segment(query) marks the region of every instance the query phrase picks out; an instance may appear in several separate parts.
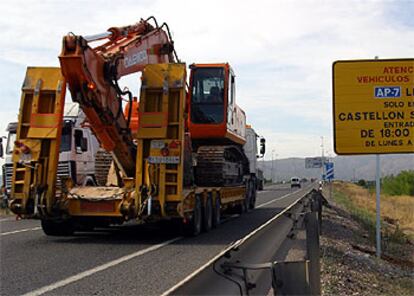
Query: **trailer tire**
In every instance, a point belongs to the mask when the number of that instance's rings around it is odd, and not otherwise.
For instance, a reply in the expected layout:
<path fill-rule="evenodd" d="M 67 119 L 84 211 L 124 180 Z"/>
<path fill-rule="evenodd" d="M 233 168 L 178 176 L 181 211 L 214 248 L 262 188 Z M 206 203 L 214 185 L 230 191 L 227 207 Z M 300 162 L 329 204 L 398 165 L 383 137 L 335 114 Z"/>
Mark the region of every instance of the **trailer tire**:
<path fill-rule="evenodd" d="M 195 202 L 194 207 L 192 218 L 190 220 L 188 224 L 184 225 L 184 234 L 187 236 L 196 236 L 200 234 L 202 227 L 202 207 L 201 200 L 199 195 L 198 194 L 195 198 Z"/>
<path fill-rule="evenodd" d="M 74 227 L 71 221 L 62 221 L 58 222 L 51 220 L 42 219 L 41 222 L 41 226 L 44 233 L 49 236 L 69 236 L 73 234 L 74 232 Z"/>
<path fill-rule="evenodd" d="M 208 194 L 206 198 L 206 200 L 205 204 L 203 208 L 203 230 L 206 232 L 210 231 L 212 227 L 213 213 L 213 207 L 211 194 Z"/>
<path fill-rule="evenodd" d="M 221 205 L 220 196 L 218 195 L 217 194 L 215 200 L 214 204 L 212 224 L 213 228 L 217 228 L 221 223 Z"/>
<path fill-rule="evenodd" d="M 244 207 L 246 212 L 249 212 L 254 208 L 255 198 L 254 194 L 256 186 L 254 180 L 249 180 L 247 184 L 246 190 L 245 203 Z"/>
<path fill-rule="evenodd" d="M 250 210 L 253 210 L 255 207 L 257 194 L 256 190 L 256 186 L 252 186 L 251 189 L 250 195 L 249 204 L 248 206 Z"/>
<path fill-rule="evenodd" d="M 246 204 L 247 206 L 247 197 L 246 197 L 236 205 L 234 209 L 235 209 L 235 213 L 241 215 L 245 213 L 247 209 Z"/>
<path fill-rule="evenodd" d="M 261 191 L 264 189 L 264 181 L 263 180 L 259 180 L 258 186 L 258 190 Z"/>

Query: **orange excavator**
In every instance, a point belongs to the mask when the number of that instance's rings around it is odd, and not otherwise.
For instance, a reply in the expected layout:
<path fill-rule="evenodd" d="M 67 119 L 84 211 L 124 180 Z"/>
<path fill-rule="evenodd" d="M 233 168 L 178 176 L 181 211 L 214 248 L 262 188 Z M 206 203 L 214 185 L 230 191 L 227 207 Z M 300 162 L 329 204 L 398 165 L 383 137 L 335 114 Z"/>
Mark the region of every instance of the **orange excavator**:
<path fill-rule="evenodd" d="M 23 90 L 16 149 L 14 159 L 14 179 L 21 182 L 12 189 L 11 209 L 17 214 L 41 219 L 44 232 L 49 235 L 66 235 L 83 228 L 86 224 L 89 228 L 99 225 L 119 224 L 131 219 L 146 222 L 160 220 L 179 220 L 189 234 L 197 234 L 203 229 L 207 231 L 220 223 L 221 213 L 228 210 L 243 212 L 254 207 L 257 183 L 256 171 L 257 149 L 257 136 L 251 128 L 246 126 L 246 114 L 236 105 L 235 90 L 235 76 L 229 64 L 190 64 L 190 79 L 187 87 L 186 66 L 178 60 L 168 27 L 165 23 L 159 26 L 155 18 L 151 17 L 130 26 L 109 28 L 106 33 L 84 37 L 71 34 L 64 37 L 62 51 L 59 57 L 62 75 L 40 74 L 32 69 L 27 74 L 26 81 L 30 81 Z M 65 92 L 57 91 L 67 82 L 73 100 L 78 103 L 84 112 L 91 128 L 104 149 L 111 153 L 118 181 L 116 186 L 90 187 L 77 187 L 69 178 L 61 182 L 62 188 L 54 190 L 56 167 L 56 156 L 60 136 L 58 123 Z M 122 89 L 117 82 L 122 76 L 142 71 L 140 100 L 139 104 L 128 89 Z M 124 98 L 128 98 L 125 113 L 122 109 Z M 264 139 L 259 154 L 264 155 Z M 55 93 L 52 102 L 49 95 L 52 89 Z M 42 85 L 50 87 L 42 92 Z M 37 92 L 37 99 L 33 102 L 33 95 Z M 30 130 L 36 128 L 41 130 L 34 133 Z M 46 131 L 53 127 L 53 133 Z"/>

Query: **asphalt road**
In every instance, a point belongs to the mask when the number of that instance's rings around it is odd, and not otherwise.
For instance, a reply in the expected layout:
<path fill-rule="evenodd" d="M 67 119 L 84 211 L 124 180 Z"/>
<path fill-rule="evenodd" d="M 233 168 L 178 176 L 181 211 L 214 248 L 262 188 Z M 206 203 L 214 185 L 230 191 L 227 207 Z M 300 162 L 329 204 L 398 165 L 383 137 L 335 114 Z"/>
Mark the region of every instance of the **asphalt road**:
<path fill-rule="evenodd" d="M 218 228 L 195 237 L 180 237 L 178 233 L 165 227 L 129 225 L 88 233 L 79 233 L 69 237 L 49 237 L 43 234 L 39 221 L 29 220 L 16 221 L 12 218 L 0 218 L 0 266 L 1 270 L 0 281 L 0 295 L 159 295 L 178 283 L 212 258 L 230 243 L 243 237 L 309 191 L 309 185 L 301 190 L 291 190 L 286 184 L 266 188 L 258 194 L 256 209 L 239 217 L 227 217 L 225 222 Z"/>

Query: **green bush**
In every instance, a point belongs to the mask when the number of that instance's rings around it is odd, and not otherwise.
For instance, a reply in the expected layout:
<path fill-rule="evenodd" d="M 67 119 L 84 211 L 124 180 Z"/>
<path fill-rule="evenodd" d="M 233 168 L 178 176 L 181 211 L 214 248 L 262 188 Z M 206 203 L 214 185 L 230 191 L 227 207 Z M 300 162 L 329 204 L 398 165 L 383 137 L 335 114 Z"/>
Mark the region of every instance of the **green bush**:
<path fill-rule="evenodd" d="M 358 185 L 362 187 L 366 187 L 367 186 L 367 182 L 363 179 L 361 179 L 357 182 L 357 186 Z"/>
<path fill-rule="evenodd" d="M 382 191 L 389 195 L 409 195 L 414 196 L 414 171 L 410 170 L 408 171 L 404 171 L 400 172 L 397 176 L 393 176 L 393 175 L 382 178 Z"/>

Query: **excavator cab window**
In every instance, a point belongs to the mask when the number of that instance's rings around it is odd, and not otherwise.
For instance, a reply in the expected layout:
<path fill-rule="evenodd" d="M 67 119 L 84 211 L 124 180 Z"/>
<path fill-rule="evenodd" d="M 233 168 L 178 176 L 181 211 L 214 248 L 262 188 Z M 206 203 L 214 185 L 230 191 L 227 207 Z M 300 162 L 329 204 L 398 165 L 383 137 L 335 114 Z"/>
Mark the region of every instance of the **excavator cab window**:
<path fill-rule="evenodd" d="M 83 131 L 81 130 L 75 130 L 75 147 L 76 153 L 81 153 L 87 151 L 87 139 L 83 137 Z"/>
<path fill-rule="evenodd" d="M 72 140 L 72 123 L 69 121 L 64 121 L 63 124 L 62 129 L 62 133 L 60 147 L 60 152 L 70 151 L 71 150 Z"/>
<path fill-rule="evenodd" d="M 223 122 L 224 116 L 224 68 L 198 68 L 193 70 L 191 98 L 191 122 L 196 123 L 207 124 L 212 123 L 217 124 Z"/>

